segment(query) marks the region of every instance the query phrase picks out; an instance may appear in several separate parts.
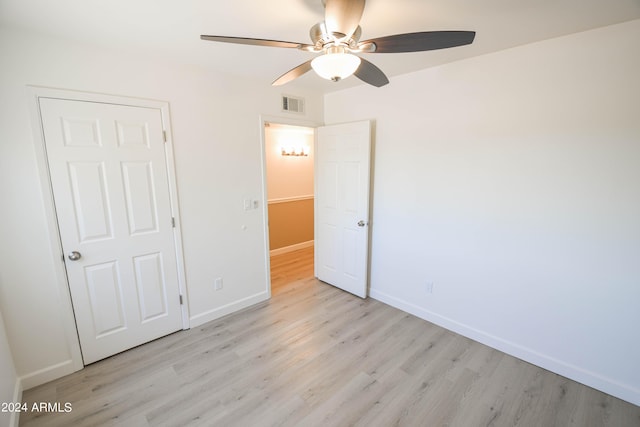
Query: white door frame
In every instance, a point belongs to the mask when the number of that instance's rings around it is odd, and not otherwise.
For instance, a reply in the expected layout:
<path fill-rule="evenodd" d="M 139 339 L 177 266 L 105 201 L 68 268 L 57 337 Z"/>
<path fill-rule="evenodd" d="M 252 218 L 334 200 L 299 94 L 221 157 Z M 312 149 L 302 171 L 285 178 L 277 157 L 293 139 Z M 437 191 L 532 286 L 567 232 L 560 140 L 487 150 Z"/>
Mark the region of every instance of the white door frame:
<path fill-rule="evenodd" d="M 289 117 L 265 115 L 260 115 L 259 119 L 260 131 L 262 179 L 262 199 L 263 219 L 264 227 L 263 231 L 265 246 L 265 264 L 267 280 L 266 285 L 266 291 L 270 300 L 271 296 L 270 257 L 269 232 L 269 227 L 267 191 L 266 146 L 266 142 L 265 127 L 267 123 L 274 123 L 292 126 L 298 126 L 312 128 L 314 129 L 314 147 L 315 145 L 315 129 L 325 124 L 313 121 Z M 315 178 L 315 169 L 314 171 L 314 180 Z"/>
<path fill-rule="evenodd" d="M 134 98 L 35 86 L 28 86 L 30 115 L 31 115 L 35 149 L 43 196 L 43 200 L 49 234 L 53 262 L 60 300 L 67 345 L 71 355 L 71 363 L 58 366 L 37 378 L 32 378 L 31 383 L 22 385 L 28 388 L 84 368 L 71 300 L 71 295 L 65 268 L 62 247 L 55 208 L 53 191 L 49 173 L 48 162 L 39 104 L 39 98 L 51 98 L 80 101 L 124 105 L 160 109 L 163 127 L 166 134 L 166 159 L 172 215 L 175 219 L 174 235 L 179 287 L 184 303 L 181 308 L 183 329 L 189 329 L 188 296 L 186 289 L 186 280 L 184 264 L 180 215 L 178 200 L 171 127 L 168 102 L 138 98 Z"/>

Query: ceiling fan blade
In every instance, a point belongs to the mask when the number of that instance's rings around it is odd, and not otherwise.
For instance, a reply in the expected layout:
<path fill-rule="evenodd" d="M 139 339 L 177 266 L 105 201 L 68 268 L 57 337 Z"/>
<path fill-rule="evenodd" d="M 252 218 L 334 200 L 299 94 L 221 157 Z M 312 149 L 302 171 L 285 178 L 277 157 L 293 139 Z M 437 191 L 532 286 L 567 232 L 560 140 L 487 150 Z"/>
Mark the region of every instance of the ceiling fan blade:
<path fill-rule="evenodd" d="M 283 85 L 301 76 L 306 73 L 312 69 L 311 64 L 311 60 L 310 60 L 292 69 L 285 73 L 273 82 L 271 86 L 278 86 Z"/>
<path fill-rule="evenodd" d="M 433 50 L 448 48 L 470 44 L 474 41 L 475 31 L 429 31 L 427 32 L 421 32 L 401 34 L 367 40 L 358 44 L 363 47 L 363 51 L 371 53 L 391 53 L 414 52 Z"/>
<path fill-rule="evenodd" d="M 376 66 L 370 62 L 360 57 L 361 63 L 359 67 L 354 74 L 358 78 L 366 83 L 367 83 L 376 87 L 380 87 L 385 85 L 389 83 L 389 81 L 385 74 Z"/>
<path fill-rule="evenodd" d="M 326 0 L 325 11 L 325 24 L 329 33 L 336 33 L 345 37 L 351 36 L 357 29 L 363 13 L 365 5 L 365 0 Z"/>
<path fill-rule="evenodd" d="M 272 47 L 289 48 L 305 49 L 313 48 L 313 46 L 301 43 L 282 41 L 263 39 L 236 37 L 220 36 L 206 35 L 202 35 L 199 37 L 203 40 L 219 42 L 248 45 Z"/>

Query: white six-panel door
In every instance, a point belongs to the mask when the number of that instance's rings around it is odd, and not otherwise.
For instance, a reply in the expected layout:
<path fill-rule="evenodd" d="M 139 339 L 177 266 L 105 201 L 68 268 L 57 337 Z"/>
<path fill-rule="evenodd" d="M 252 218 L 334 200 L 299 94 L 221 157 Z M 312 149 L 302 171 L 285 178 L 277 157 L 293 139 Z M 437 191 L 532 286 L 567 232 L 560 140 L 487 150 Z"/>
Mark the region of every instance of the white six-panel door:
<path fill-rule="evenodd" d="M 316 208 L 315 267 L 317 278 L 363 298 L 367 296 L 368 273 L 369 201 L 371 141 L 369 120 L 317 128 L 316 158 Z"/>
<path fill-rule="evenodd" d="M 76 322 L 84 363 L 88 364 L 132 347 L 182 329 L 179 286 L 161 113 L 159 109 L 60 99 L 40 98 L 40 110 L 56 211 Z"/>

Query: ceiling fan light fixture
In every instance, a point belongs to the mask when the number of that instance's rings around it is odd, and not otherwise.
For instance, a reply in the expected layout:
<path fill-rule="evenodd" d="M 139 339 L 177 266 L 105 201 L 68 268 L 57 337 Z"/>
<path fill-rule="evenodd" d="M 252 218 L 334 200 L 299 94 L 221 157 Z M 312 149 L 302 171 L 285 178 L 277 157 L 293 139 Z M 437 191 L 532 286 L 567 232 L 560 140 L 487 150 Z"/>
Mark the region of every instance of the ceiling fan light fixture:
<path fill-rule="evenodd" d="M 450 48 L 471 44 L 475 37 L 475 31 L 427 31 L 398 34 L 361 41 L 362 30 L 359 24 L 363 15 L 366 0 L 321 0 L 325 8 L 324 20 L 312 26 L 309 32 L 311 44 L 258 38 L 205 35 L 200 35 L 201 39 L 210 41 L 236 44 L 296 49 L 321 55 L 312 60 L 308 60 L 278 77 L 271 85 L 278 86 L 288 83 L 313 69 L 322 78 L 334 81 L 339 81 L 353 74 L 362 81 L 376 87 L 382 87 L 390 82 L 383 71 L 369 61 L 353 54 L 368 53 L 392 53 L 419 52 Z"/>
<path fill-rule="evenodd" d="M 321 77 L 328 80 L 337 81 L 341 80 L 350 76 L 360 67 L 361 60 L 358 56 L 348 53 L 343 50 L 335 52 L 328 50 L 325 54 L 317 57 L 311 61 L 311 65 L 315 72 Z"/>

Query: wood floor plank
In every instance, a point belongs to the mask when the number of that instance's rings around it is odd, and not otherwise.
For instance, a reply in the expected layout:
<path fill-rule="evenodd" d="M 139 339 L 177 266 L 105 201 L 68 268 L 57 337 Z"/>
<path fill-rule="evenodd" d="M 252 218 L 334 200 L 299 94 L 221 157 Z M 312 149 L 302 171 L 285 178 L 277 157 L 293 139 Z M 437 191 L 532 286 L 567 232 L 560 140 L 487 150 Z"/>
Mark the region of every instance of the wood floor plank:
<path fill-rule="evenodd" d="M 640 408 L 532 365 L 424 321 L 372 299 L 363 300 L 313 278 L 313 247 L 272 257 L 272 299 L 187 331 L 179 332 L 96 363 L 76 373 L 24 392 L 24 402 L 71 402 L 72 413 L 21 413 L 20 426 L 125 426 L 129 427 L 166 426 L 330 426 L 511 426 L 640 427 Z"/>

